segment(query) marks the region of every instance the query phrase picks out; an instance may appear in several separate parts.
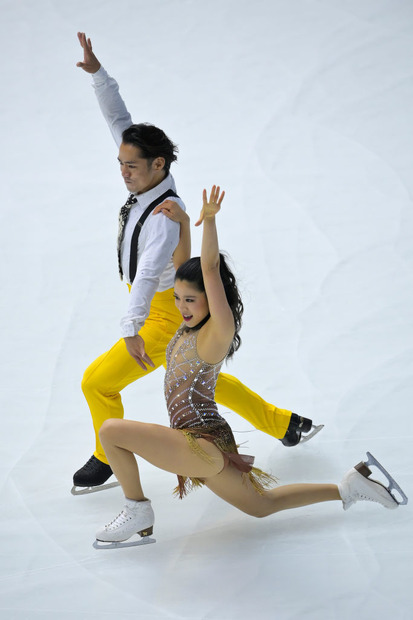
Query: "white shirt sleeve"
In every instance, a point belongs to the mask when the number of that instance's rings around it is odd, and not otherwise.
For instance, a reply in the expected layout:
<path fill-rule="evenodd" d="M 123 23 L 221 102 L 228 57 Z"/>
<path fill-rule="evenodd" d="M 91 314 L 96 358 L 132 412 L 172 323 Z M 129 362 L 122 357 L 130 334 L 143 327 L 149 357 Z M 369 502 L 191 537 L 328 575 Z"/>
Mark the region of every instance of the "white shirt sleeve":
<path fill-rule="evenodd" d="M 132 125 L 132 119 L 119 92 L 119 86 L 115 79 L 109 76 L 105 69 L 101 66 L 96 73 L 92 74 L 93 82 L 93 87 L 95 91 L 100 108 L 115 141 L 119 148 L 122 141 L 122 135 L 123 131 Z"/>
<path fill-rule="evenodd" d="M 137 272 L 131 288 L 128 313 L 121 321 L 121 336 L 125 337 L 137 335 L 149 314 L 151 301 L 158 287 L 160 276 L 168 264 L 179 241 L 180 226 L 161 213 L 154 216 L 150 215 L 146 223 L 145 237 L 143 239 L 143 229 L 139 240 L 140 246 Z"/>
<path fill-rule="evenodd" d="M 121 336 L 125 337 L 137 335 L 149 314 L 152 299 L 158 288 L 161 276 L 171 259 L 174 251 L 179 241 L 180 226 L 161 213 L 151 219 L 150 215 L 146 222 L 139 239 L 139 258 L 137 272 L 130 293 L 128 312 L 121 320 Z M 119 92 L 119 86 L 115 79 L 109 76 L 105 69 L 101 66 L 97 72 L 92 75 L 93 83 L 99 106 L 118 147 L 122 143 L 122 132 L 133 124 L 132 119 Z M 185 208 L 182 202 L 178 199 L 179 204 Z M 176 189 L 173 184 L 172 189 Z"/>

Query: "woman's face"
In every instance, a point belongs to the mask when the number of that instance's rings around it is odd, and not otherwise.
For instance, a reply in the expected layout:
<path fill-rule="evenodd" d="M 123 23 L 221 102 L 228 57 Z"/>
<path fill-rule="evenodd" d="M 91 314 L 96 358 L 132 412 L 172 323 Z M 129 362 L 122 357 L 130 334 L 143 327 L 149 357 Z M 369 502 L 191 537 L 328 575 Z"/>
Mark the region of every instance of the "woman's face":
<path fill-rule="evenodd" d="M 209 307 L 205 292 L 199 291 L 195 286 L 195 285 L 185 280 L 175 279 L 174 292 L 175 303 L 183 318 L 188 327 L 194 327 L 200 323 L 209 313 Z"/>

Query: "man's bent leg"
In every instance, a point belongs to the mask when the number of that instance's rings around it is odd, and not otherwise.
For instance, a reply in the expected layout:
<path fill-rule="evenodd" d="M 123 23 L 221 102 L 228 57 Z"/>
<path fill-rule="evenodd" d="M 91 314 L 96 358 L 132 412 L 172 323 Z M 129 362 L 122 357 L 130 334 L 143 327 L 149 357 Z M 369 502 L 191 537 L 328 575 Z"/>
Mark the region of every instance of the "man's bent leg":
<path fill-rule="evenodd" d="M 176 331 L 181 321 L 181 316 L 175 306 L 175 301 L 173 297 L 173 288 L 162 292 L 157 292 L 152 300 L 150 313 L 139 334 L 144 339 L 146 352 L 155 364 L 155 368 L 149 366 L 145 372 L 128 353 L 123 339 L 119 340 L 110 350 L 99 357 L 86 370 L 82 383 L 82 388 L 90 409 L 96 436 L 96 449 L 94 456 L 102 462 L 108 464 L 99 439 L 99 430 L 106 418 L 123 418 L 123 408 L 120 391 L 129 384 L 147 375 L 160 366 L 165 364 L 166 347 Z"/>
<path fill-rule="evenodd" d="M 215 396 L 216 400 L 219 404 L 232 410 L 251 423 L 257 429 L 279 439 L 284 438 L 289 426 L 292 413 L 291 411 L 279 408 L 267 402 L 257 394 L 251 390 L 235 377 L 225 373 L 220 373 L 216 386 Z"/>
<path fill-rule="evenodd" d="M 99 430 L 105 420 L 111 418 L 123 418 L 124 412 L 120 391 L 133 382 L 148 374 L 156 368 L 149 367 L 147 371 L 143 370 L 130 355 L 127 350 L 124 340 L 120 339 L 111 349 L 96 359 L 85 371 L 82 383 L 82 389 L 90 409 L 96 437 L 96 449 L 93 455 L 104 463 L 108 463 L 99 439 Z M 162 338 L 161 346 L 150 346 L 151 342 L 147 339 L 145 343 L 147 352 L 157 368 L 165 362 L 165 345 Z"/>
<path fill-rule="evenodd" d="M 315 426 L 311 419 L 296 414 L 268 403 L 257 394 L 253 392 L 233 376 L 221 372 L 217 382 L 215 396 L 218 403 L 229 408 L 246 419 L 256 428 L 280 440 L 286 446 L 294 446 L 302 442 L 307 441 L 320 431 L 324 425 Z"/>

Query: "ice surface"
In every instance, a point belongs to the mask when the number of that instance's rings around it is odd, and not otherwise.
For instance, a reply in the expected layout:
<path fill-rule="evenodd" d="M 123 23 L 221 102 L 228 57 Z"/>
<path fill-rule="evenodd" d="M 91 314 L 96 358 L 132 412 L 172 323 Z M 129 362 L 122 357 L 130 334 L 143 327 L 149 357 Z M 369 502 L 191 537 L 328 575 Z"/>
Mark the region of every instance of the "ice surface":
<path fill-rule="evenodd" d="M 127 618 L 178 620 L 237 620 L 252 618 L 286 620 L 411 619 L 413 602 L 410 580 L 413 547 L 411 505 L 392 512 L 373 505 L 357 505 L 347 513 L 334 503 L 285 512 L 260 521 L 242 514 L 204 489 L 180 502 L 171 497 L 174 477 L 143 464 L 141 474 L 156 511 L 156 545 L 97 553 L 92 547 L 95 531 L 122 507 L 120 488 L 79 498 L 70 494 L 72 473 L 88 459 L 93 449 L 92 425 L 79 385 L 84 368 L 118 338 L 119 320 L 126 306 L 127 292 L 117 277 L 115 246 L 117 211 L 126 195 L 116 164 L 117 151 L 98 109 L 88 75 L 74 65 L 82 57 L 75 33 L 81 29 L 91 36 L 98 57 L 118 82 L 135 122 L 148 121 L 161 126 L 180 147 L 179 162 L 172 171 L 192 218 L 198 215 L 202 188 L 217 182 L 228 192 L 219 222 L 220 245 L 232 255 L 246 304 L 243 346 L 228 369 L 270 401 L 325 423 L 325 429 L 310 443 L 291 450 L 251 427 L 234 413 L 226 414 L 238 440 L 284 483 L 303 481 L 335 482 L 370 449 L 412 497 L 413 170 L 413 4 L 408 0 L 172 0 L 2 1 L 0 26 L 1 80 L 0 116 L 2 125 L 1 186 L 2 382 L 0 617 L 8 620 Z M 127 417 L 167 423 L 160 370 L 123 393 Z M 200 231 L 193 231 L 194 254 L 199 252 Z"/>

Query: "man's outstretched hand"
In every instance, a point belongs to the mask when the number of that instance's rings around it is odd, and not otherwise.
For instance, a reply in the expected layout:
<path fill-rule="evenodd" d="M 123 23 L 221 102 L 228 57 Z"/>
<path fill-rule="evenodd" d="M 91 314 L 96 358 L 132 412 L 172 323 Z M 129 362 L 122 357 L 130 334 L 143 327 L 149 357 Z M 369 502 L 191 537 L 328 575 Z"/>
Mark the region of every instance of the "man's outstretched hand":
<path fill-rule="evenodd" d="M 92 74 L 97 72 L 101 65 L 92 50 L 91 38 L 86 38 L 85 33 L 79 32 L 77 34 L 80 44 L 83 49 L 84 53 L 84 57 L 83 62 L 79 62 L 75 65 L 81 68 L 85 71 Z"/>

